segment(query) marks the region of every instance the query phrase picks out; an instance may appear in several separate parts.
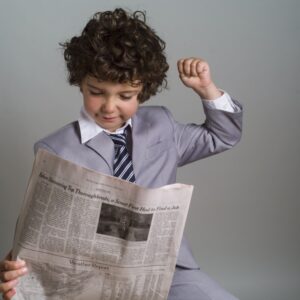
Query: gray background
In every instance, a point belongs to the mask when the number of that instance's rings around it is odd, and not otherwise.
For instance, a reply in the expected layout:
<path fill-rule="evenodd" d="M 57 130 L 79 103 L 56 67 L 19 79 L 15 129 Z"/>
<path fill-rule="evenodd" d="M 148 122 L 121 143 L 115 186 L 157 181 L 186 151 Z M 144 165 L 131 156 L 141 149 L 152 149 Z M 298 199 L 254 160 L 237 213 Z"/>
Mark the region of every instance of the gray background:
<path fill-rule="evenodd" d="M 96 11 L 110 9 L 120 6 L 134 10 L 139 9 L 147 11 L 149 23 L 166 42 L 168 58 L 171 67 L 169 73 L 169 89 L 153 99 L 152 104 L 162 104 L 169 107 L 179 121 L 183 122 L 203 120 L 201 104 L 193 92 L 182 85 L 177 76 L 176 62 L 179 57 L 201 56 L 210 63 L 216 84 L 241 101 L 245 106 L 244 133 L 242 141 L 232 150 L 217 156 L 186 166 L 179 171 L 179 181 L 196 185 L 186 230 L 201 268 L 242 300 L 265 300 L 300 299 L 300 220 L 299 216 L 300 208 L 297 185 L 299 185 L 299 160 L 300 30 L 300 1 L 266 0 L 240 1 L 236 0 L 218 1 L 144 1 L 130 0 L 124 1 L 62 0 L 56 1 L 34 0 L 28 1 L 0 0 L 0 133 L 1 141 L 0 170 L 0 238 L 0 257 L 4 256 L 11 246 L 15 223 L 31 169 L 33 158 L 32 146 L 35 141 L 77 117 L 81 104 L 81 97 L 77 88 L 68 86 L 62 54 L 57 44 L 79 33 L 91 15 Z"/>

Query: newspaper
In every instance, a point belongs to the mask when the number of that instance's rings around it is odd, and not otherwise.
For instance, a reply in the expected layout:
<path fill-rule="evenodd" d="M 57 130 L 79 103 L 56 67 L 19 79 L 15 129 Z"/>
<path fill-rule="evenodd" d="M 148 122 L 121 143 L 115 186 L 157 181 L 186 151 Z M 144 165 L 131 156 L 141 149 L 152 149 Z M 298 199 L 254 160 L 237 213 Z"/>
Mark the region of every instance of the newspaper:
<path fill-rule="evenodd" d="M 82 167 L 58 157 L 44 150 L 38 150 L 16 229 L 12 257 L 26 260 L 30 273 L 20 278 L 14 299 L 19 300 L 23 299 L 38 300 L 49 299 L 96 300 L 140 300 L 167 299 L 172 279 L 193 189 L 191 185 L 175 184 L 155 189 L 145 189 L 135 184 Z"/>

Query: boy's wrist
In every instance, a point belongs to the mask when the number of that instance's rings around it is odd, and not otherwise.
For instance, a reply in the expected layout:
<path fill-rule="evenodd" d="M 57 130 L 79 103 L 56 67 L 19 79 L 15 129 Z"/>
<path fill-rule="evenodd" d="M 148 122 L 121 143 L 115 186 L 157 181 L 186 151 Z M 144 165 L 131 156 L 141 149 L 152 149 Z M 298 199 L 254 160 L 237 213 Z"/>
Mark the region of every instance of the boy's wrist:
<path fill-rule="evenodd" d="M 208 87 L 194 88 L 194 90 L 202 99 L 209 100 L 214 100 L 222 96 L 222 92 L 218 89 L 214 83 L 212 81 L 212 83 L 207 86 Z"/>

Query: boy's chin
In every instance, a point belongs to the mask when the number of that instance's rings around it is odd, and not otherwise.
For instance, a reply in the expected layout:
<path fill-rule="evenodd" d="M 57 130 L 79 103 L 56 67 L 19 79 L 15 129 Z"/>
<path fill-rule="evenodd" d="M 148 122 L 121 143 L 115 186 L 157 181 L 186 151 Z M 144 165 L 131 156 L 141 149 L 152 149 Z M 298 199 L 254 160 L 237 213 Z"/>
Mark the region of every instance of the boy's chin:
<path fill-rule="evenodd" d="M 114 132 L 118 129 L 124 126 L 126 122 L 117 124 L 110 124 L 97 122 L 98 125 L 102 128 L 110 132 Z"/>

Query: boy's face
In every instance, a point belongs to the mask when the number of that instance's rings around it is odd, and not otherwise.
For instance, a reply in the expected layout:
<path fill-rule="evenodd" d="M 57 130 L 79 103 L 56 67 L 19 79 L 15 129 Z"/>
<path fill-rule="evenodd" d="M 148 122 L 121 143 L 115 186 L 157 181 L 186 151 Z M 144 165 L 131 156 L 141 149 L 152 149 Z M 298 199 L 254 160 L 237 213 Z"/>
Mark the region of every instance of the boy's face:
<path fill-rule="evenodd" d="M 139 106 L 138 95 L 142 89 L 142 83 L 137 86 L 133 86 L 128 83 L 116 83 L 105 81 L 100 82 L 95 78 L 90 76 L 86 76 L 81 85 L 80 88 L 83 95 L 84 107 L 89 114 L 96 122 L 99 125 L 103 128 L 112 132 L 123 126 L 125 122 L 135 114 Z"/>

